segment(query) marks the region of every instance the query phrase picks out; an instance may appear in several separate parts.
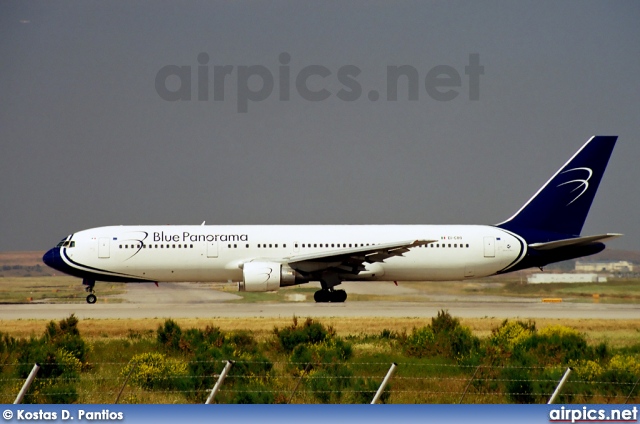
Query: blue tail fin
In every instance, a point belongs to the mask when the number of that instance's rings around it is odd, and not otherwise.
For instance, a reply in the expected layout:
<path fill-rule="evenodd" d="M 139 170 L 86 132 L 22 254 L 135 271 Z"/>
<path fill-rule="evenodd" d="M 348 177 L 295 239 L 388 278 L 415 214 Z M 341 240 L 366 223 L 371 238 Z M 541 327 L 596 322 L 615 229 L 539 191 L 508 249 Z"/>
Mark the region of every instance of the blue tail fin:
<path fill-rule="evenodd" d="M 618 136 L 594 136 L 559 170 L 550 179 L 516 214 L 497 226 L 518 233 L 554 233 L 560 235 L 576 236 L 580 235 L 582 228 L 616 142 Z"/>

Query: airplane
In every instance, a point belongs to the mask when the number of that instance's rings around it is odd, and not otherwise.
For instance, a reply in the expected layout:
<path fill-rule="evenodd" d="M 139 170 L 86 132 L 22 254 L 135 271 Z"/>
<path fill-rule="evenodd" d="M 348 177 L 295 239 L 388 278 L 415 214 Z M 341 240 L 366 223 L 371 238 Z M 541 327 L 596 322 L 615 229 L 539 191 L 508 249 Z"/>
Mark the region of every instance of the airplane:
<path fill-rule="evenodd" d="M 347 292 L 335 288 L 345 281 L 425 281 L 465 280 L 507 273 L 533 267 L 542 268 L 548 264 L 598 253 L 605 248 L 603 241 L 621 236 L 617 233 L 581 236 L 581 231 L 618 136 L 593 136 L 509 219 L 494 225 L 254 225 L 248 226 L 180 225 L 106 226 L 79 231 L 64 238 L 43 256 L 44 263 L 57 270 L 82 279 L 88 293 L 86 301 L 91 304 L 97 301 L 94 288 L 96 281 L 117 282 L 237 282 L 239 291 L 254 292 L 274 291 L 284 287 L 319 281 L 322 288 L 314 293 L 315 302 L 345 302 Z"/>

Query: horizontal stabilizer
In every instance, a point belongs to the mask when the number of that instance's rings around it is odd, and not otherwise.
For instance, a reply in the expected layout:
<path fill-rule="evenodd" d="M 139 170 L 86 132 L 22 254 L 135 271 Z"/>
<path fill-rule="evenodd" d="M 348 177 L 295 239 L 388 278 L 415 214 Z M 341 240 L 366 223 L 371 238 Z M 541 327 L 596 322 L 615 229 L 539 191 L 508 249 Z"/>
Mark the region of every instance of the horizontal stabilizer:
<path fill-rule="evenodd" d="M 529 247 L 538 250 L 549 250 L 558 248 L 562 247 L 586 245 L 595 242 L 599 242 L 610 239 L 616 238 L 622 236 L 622 234 L 616 233 L 608 233 L 606 234 L 596 235 L 573 238 L 554 241 L 550 242 L 540 243 L 534 243 L 529 245 Z"/>

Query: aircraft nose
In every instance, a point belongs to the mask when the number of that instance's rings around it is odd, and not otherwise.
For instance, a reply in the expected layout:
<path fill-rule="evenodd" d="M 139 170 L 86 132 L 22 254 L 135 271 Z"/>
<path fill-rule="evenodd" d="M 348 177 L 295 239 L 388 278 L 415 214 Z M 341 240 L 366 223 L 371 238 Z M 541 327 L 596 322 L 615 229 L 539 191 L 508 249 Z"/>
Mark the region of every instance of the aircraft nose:
<path fill-rule="evenodd" d="M 60 248 L 52 248 L 43 255 L 43 262 L 48 266 L 59 271 L 61 266 L 62 262 L 60 255 Z"/>

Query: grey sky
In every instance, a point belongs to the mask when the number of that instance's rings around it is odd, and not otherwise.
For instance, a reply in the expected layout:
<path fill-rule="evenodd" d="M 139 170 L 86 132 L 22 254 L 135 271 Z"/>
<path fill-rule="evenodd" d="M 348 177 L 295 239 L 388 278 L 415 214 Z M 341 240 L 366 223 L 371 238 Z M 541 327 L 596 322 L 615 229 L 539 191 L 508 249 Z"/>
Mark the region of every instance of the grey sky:
<path fill-rule="evenodd" d="M 2 145 L 0 160 L 0 251 L 47 249 L 68 234 L 85 228 L 116 224 L 282 224 L 494 224 L 509 217 L 593 134 L 620 136 L 583 233 L 622 232 L 626 236 L 609 244 L 613 248 L 640 250 L 639 195 L 640 167 L 640 2 L 374 2 L 145 2 L 141 1 L 79 2 L 3 1 L 0 5 L 0 138 Z M 275 76 L 275 88 L 266 100 L 248 103 L 248 113 L 238 113 L 238 66 L 262 65 Z M 192 101 L 164 101 L 155 90 L 156 75 L 165 65 L 192 66 Z M 424 87 L 429 69 L 446 64 L 461 75 L 457 98 L 449 101 L 434 101 Z M 394 65 L 412 65 L 419 73 L 418 101 L 408 101 L 406 84 L 401 79 L 396 102 L 386 99 L 386 69 Z M 307 101 L 296 90 L 296 75 L 308 65 L 323 65 L 333 73 L 327 77 L 312 76 L 307 83 L 312 90 L 327 89 L 332 95 L 324 101 Z M 357 65 L 362 94 L 356 101 L 340 101 L 338 71 L 344 65 Z M 485 73 L 479 77 L 480 100 L 469 100 L 469 77 L 464 73 L 471 54 L 478 54 Z M 279 100 L 279 54 L 290 54 L 290 101 Z M 198 101 L 198 54 L 208 53 L 209 101 Z M 226 81 L 224 102 L 213 99 L 213 68 L 224 65 L 234 66 Z M 180 87 L 176 76 L 166 80 L 168 89 Z M 249 88 L 260 90 L 260 78 L 252 77 Z M 380 93 L 379 101 L 368 100 L 371 89 Z"/>

